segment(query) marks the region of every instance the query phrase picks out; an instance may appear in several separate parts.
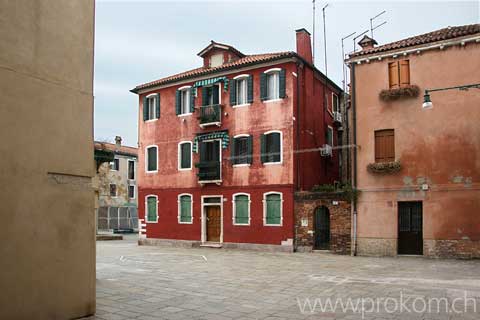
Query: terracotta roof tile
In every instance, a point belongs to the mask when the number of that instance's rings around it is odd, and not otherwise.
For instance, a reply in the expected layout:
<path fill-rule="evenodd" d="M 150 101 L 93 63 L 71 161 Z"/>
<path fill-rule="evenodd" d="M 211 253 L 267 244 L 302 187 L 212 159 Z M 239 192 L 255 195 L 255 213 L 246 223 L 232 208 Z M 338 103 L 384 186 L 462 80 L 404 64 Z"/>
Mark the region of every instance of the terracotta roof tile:
<path fill-rule="evenodd" d="M 115 152 L 121 154 L 138 156 L 138 148 L 127 146 L 120 146 L 120 148 L 117 148 L 116 144 L 104 142 L 95 141 L 94 144 L 94 149 L 97 150 L 107 150 Z"/>
<path fill-rule="evenodd" d="M 401 40 L 376 47 L 369 49 L 364 50 L 354 53 L 350 54 L 350 58 L 366 55 L 374 53 L 383 52 L 398 49 L 441 41 L 447 40 L 451 39 L 475 34 L 480 33 L 480 24 L 472 24 L 468 25 L 449 27 L 445 28 L 419 35 L 411 37 Z"/>
<path fill-rule="evenodd" d="M 158 85 L 161 85 L 178 81 L 198 76 L 209 74 L 215 72 L 248 65 L 275 60 L 288 57 L 297 56 L 296 52 L 289 51 L 284 52 L 271 53 L 248 55 L 244 57 L 237 60 L 231 62 L 225 63 L 223 65 L 211 68 L 203 67 L 198 68 L 170 76 L 146 83 L 138 85 L 134 89 L 130 90 L 135 93 L 142 89 Z"/>

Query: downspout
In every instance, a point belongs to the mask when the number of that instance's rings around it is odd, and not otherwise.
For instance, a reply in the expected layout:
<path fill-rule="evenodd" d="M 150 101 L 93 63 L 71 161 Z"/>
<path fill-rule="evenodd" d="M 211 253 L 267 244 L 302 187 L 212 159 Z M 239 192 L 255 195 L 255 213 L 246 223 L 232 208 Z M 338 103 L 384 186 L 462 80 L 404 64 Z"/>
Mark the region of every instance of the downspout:
<path fill-rule="evenodd" d="M 353 182 L 352 189 L 355 191 L 357 187 L 357 133 L 356 110 L 356 94 L 355 67 L 355 63 L 351 63 L 351 92 L 352 114 L 353 136 Z M 352 199 L 353 204 L 352 209 L 353 207 L 353 249 L 352 253 L 355 257 L 357 254 L 357 201 L 356 196 Z"/>
<path fill-rule="evenodd" d="M 300 76 L 299 71 L 299 62 L 296 62 L 296 75 L 297 73 L 296 82 L 296 116 L 295 120 L 296 124 L 296 145 L 295 147 L 297 151 L 299 150 L 300 130 L 299 117 L 300 119 L 299 86 L 299 80 Z M 299 190 L 300 182 L 299 157 L 299 153 L 297 152 L 295 153 L 296 161 L 296 184 L 294 192 L 294 199 L 295 197 L 295 192 Z M 298 229 L 297 222 L 297 214 L 295 208 L 295 203 L 294 205 L 294 222 L 293 226 L 294 230 L 293 229 L 294 234 L 293 245 L 294 246 L 293 251 L 296 252 L 297 250 L 297 227 Z M 295 202 L 295 198 L 294 201 Z"/>

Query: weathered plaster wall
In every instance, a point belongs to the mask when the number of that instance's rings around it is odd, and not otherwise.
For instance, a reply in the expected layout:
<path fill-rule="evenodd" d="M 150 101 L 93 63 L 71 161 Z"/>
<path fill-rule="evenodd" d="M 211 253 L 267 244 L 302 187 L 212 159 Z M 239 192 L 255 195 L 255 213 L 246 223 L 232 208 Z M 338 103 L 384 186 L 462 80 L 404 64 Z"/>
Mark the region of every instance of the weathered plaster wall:
<path fill-rule="evenodd" d="M 94 174 L 93 157 L 93 63 L 94 1 L 18 0 L 0 2 L 0 82 L 0 119 L 1 153 L 0 186 L 2 231 L 0 235 L 0 289 L 0 319 L 72 319 L 95 313 L 95 227 L 94 198 L 91 181 Z"/>
<path fill-rule="evenodd" d="M 115 158 L 119 159 L 119 170 L 111 170 L 109 163 L 104 163 L 100 166 L 97 174 L 99 182 L 99 202 L 100 206 L 118 206 L 137 205 L 137 190 L 135 190 L 135 198 L 131 200 L 128 196 L 128 185 L 135 185 L 136 189 L 136 180 L 128 180 L 128 160 L 132 160 L 135 161 L 135 174 L 137 174 L 137 162 L 136 158 L 119 155 L 115 155 Z M 115 197 L 110 196 L 110 184 L 117 184 L 117 196 Z"/>
<path fill-rule="evenodd" d="M 359 253 L 374 254 L 396 254 L 396 244 L 392 245 L 397 238 L 397 201 L 423 200 L 423 232 L 425 255 L 442 256 L 480 256 L 478 248 L 480 239 L 480 124 L 480 94 L 479 90 L 434 92 L 430 95 L 435 108 L 422 111 L 423 96 L 387 103 L 380 101 L 378 97 L 379 91 L 388 87 L 388 64 L 393 58 L 356 65 L 356 84 L 358 141 L 358 187 L 362 191 L 359 198 L 358 219 Z M 469 43 L 465 46 L 448 47 L 443 50 L 433 50 L 401 57 L 410 60 L 410 72 L 411 84 L 419 86 L 422 93 L 425 88 L 438 88 L 477 83 L 480 70 L 480 44 Z M 368 173 L 366 169 L 368 163 L 374 162 L 374 129 L 395 129 L 395 156 L 402 164 L 402 170 L 397 174 L 381 176 Z M 449 249 L 442 250 L 441 241 L 454 241 L 472 243 L 467 250 L 465 246 L 459 245 L 456 253 Z M 430 190 L 420 192 L 420 186 L 426 182 Z M 435 250 L 431 249 L 437 240 L 439 244 Z M 383 241 L 385 251 L 379 250 Z"/>

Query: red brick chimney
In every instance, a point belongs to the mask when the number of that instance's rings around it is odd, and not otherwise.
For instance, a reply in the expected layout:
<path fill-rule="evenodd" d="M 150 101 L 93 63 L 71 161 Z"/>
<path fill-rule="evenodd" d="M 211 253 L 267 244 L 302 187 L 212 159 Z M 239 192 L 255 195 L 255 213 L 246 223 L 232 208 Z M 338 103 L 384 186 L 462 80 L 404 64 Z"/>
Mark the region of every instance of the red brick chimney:
<path fill-rule="evenodd" d="M 365 50 L 374 48 L 375 45 L 377 45 L 377 42 L 373 39 L 365 35 L 358 43 L 362 48 L 362 50 Z"/>
<path fill-rule="evenodd" d="M 311 40 L 310 34 L 306 29 L 303 28 L 296 30 L 296 50 L 298 55 L 299 55 L 312 65 L 313 63 L 312 55 Z"/>

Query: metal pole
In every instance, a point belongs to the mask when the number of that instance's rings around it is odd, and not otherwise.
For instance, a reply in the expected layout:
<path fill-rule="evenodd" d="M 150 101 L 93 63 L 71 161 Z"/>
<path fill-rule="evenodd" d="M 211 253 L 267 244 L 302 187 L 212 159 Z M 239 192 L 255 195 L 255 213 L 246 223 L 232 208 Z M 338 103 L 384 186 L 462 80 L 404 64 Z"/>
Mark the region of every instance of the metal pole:
<path fill-rule="evenodd" d="M 370 19 L 370 24 L 371 38 L 373 39 L 374 35 L 373 37 L 373 30 L 377 28 L 373 28 L 373 20 L 377 18 L 383 14 L 386 13 L 386 10 L 385 10 L 375 16 L 371 18 Z"/>
<path fill-rule="evenodd" d="M 346 83 L 347 77 L 346 75 L 345 60 L 344 43 L 345 42 L 343 41 L 357 33 L 355 32 L 352 33 L 346 36 L 341 39 L 342 49 L 342 58 L 343 82 L 343 88 L 344 94 L 346 91 Z"/>
<path fill-rule="evenodd" d="M 312 61 L 314 66 L 315 64 L 315 0 L 312 1 L 313 5 L 313 13 L 312 17 L 313 23 L 313 31 L 312 29 L 313 35 L 313 42 L 312 57 Z"/>
<path fill-rule="evenodd" d="M 323 18 L 324 36 L 324 50 L 325 58 L 324 56 L 325 64 L 325 76 L 328 76 L 327 61 L 327 52 L 326 35 L 326 23 L 325 14 L 325 10 L 328 6 L 328 2 L 322 9 L 323 14 Z"/>

